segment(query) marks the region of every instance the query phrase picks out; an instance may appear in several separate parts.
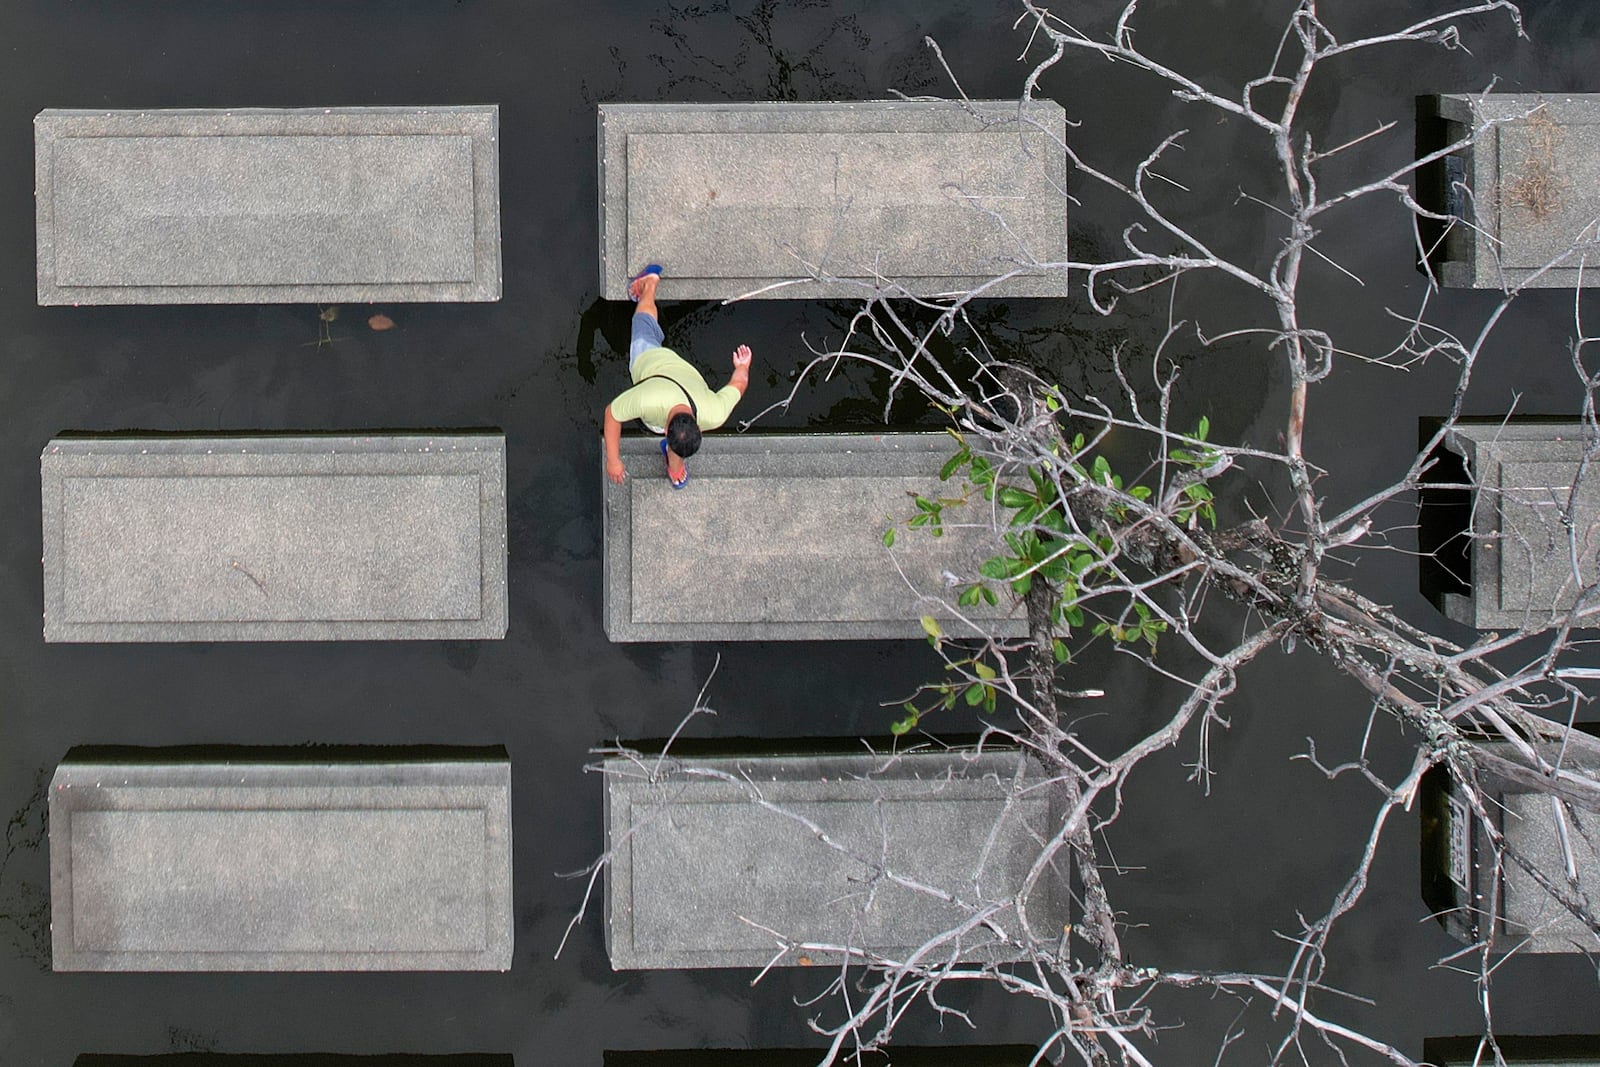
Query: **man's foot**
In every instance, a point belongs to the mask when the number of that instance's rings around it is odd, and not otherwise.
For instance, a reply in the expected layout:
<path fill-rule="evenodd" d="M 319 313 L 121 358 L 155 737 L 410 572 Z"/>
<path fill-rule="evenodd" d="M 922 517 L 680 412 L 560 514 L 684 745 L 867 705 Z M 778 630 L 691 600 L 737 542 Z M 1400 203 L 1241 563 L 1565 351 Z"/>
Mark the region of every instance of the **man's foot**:
<path fill-rule="evenodd" d="M 668 442 L 664 438 L 660 443 L 660 449 L 666 462 L 667 477 L 673 489 L 682 489 L 688 484 L 689 474 L 681 459 L 669 450 Z M 678 460 L 679 470 L 679 476 L 675 477 L 673 471 L 673 463 L 674 459 Z"/>
<path fill-rule="evenodd" d="M 660 265 L 651 263 L 630 279 L 628 289 L 629 296 L 637 303 L 653 297 L 663 269 Z"/>

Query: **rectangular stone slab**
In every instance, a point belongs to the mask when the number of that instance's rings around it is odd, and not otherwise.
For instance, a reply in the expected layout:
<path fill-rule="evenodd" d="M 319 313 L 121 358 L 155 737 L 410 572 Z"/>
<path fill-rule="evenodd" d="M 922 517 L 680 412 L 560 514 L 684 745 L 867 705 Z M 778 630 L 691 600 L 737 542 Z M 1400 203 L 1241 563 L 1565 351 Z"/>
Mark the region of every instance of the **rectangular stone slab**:
<path fill-rule="evenodd" d="M 499 639 L 506 633 L 505 438 L 491 433 L 365 437 L 328 436 L 111 438 L 62 438 L 51 441 L 41 457 L 45 640 L 74 642 L 300 640 Z"/>
<path fill-rule="evenodd" d="M 512 952 L 510 783 L 508 760 L 411 762 L 129 763 L 63 762 L 56 771 L 49 796 L 53 962 L 56 971 L 508 970 Z"/>
<path fill-rule="evenodd" d="M 1580 422 L 1528 421 L 1459 424 L 1457 445 L 1478 485 L 1473 507 L 1475 539 L 1469 551 L 1472 573 L 1470 595 L 1445 593 L 1442 606 L 1449 617 L 1481 629 L 1505 629 L 1546 623 L 1554 614 L 1571 608 L 1581 587 L 1597 579 L 1595 557 L 1600 548 L 1600 469 L 1591 468 L 1573 493 L 1584 448 L 1584 430 Z M 1560 513 L 1571 503 L 1578 569 L 1573 571 L 1573 545 Z"/>
<path fill-rule="evenodd" d="M 1048 835 L 1058 816 L 1049 788 L 1034 789 L 1006 812 L 1005 804 L 1022 757 L 1015 752 L 908 753 L 893 761 L 874 754 L 665 760 L 658 780 L 648 779 L 655 762 L 606 761 L 606 824 L 612 859 L 606 870 L 607 946 L 614 969 L 764 967 L 777 953 L 778 942 L 759 925 L 803 943 L 840 945 L 899 958 L 960 920 L 963 909 L 886 882 L 869 894 L 870 869 L 886 852 L 891 870 L 967 901 L 1014 897 L 1039 850 L 1034 834 Z M 1058 930 L 1067 888 L 1046 877 L 1030 899 L 1042 929 Z M 964 953 L 973 959 L 1010 958 L 1010 950 L 979 931 L 963 940 Z M 781 959 L 782 966 L 838 963 L 839 954 L 810 947 Z M 779 813 L 758 805 L 742 787 L 716 775 L 747 776 Z M 813 822 L 846 852 L 828 847 L 799 819 Z"/>
<path fill-rule="evenodd" d="M 955 448 L 948 434 L 903 434 L 770 436 L 713 434 L 689 463 L 691 483 L 681 492 L 669 488 L 657 438 L 625 438 L 621 449 L 628 478 L 620 487 L 603 480 L 605 628 L 612 641 L 923 638 L 922 615 L 950 619 L 948 612 L 926 596 L 954 600 L 943 572 L 974 576 L 981 561 L 1004 550 L 979 504 L 950 511 L 942 538 L 903 528 L 916 511 L 912 495 L 949 495 L 955 490 L 937 475 Z M 998 605 L 963 609 L 969 617 L 1012 637 L 1027 633 L 1024 612 L 1003 595 Z M 901 527 L 891 548 L 881 538 L 892 523 Z M 952 620 L 952 633 L 970 631 Z"/>
<path fill-rule="evenodd" d="M 509 1054 L 486 1054 L 476 1053 L 432 1055 L 395 1053 L 372 1055 L 325 1053 L 289 1053 L 269 1054 L 202 1052 L 183 1052 L 148 1056 L 86 1053 L 78 1056 L 71 1067 L 515 1067 L 514 1057 Z"/>
<path fill-rule="evenodd" d="M 1013 101 L 868 101 L 851 103 L 603 104 L 599 108 L 601 277 L 607 299 L 625 299 L 627 278 L 647 262 L 661 262 L 667 270 L 661 294 L 668 299 L 727 299 L 775 285 L 759 296 L 790 299 L 863 295 L 862 283 L 881 277 L 922 297 L 967 290 L 1012 271 L 1020 272 L 987 291 L 994 296 L 1065 296 L 1066 271 L 1058 266 L 1066 258 L 1065 111 L 1051 101 L 1036 102 L 1021 123 Z"/>
<path fill-rule="evenodd" d="M 816 1048 L 740 1049 L 605 1050 L 603 1067 L 816 1067 L 822 1050 Z M 908 1046 L 895 1044 L 891 1051 L 863 1052 L 862 1067 L 1032 1067 L 1038 1048 L 1033 1045 L 986 1045 Z M 74 1067 L 87 1067 L 81 1063 Z"/>
<path fill-rule="evenodd" d="M 1449 202 L 1424 205 L 1477 220 L 1477 232 L 1459 223 L 1434 262 L 1442 284 L 1461 287 L 1496 288 L 1522 285 L 1565 288 L 1600 284 L 1594 262 L 1580 270 L 1579 256 L 1536 277 L 1535 272 L 1581 240 L 1591 221 L 1600 213 L 1600 94 L 1492 94 L 1483 95 L 1450 94 L 1424 98 L 1423 122 L 1438 124 L 1441 147 L 1464 137 L 1486 122 L 1496 122 L 1471 146 L 1460 153 L 1447 178 L 1431 192 Z M 1459 180 L 1467 188 L 1453 192 L 1444 186 Z"/>
<path fill-rule="evenodd" d="M 497 106 L 470 107 L 101 111 L 45 110 L 35 120 L 39 304 L 350 302 L 497 300 L 501 294 Z"/>
<path fill-rule="evenodd" d="M 1506 1063 L 1518 1067 L 1600 1067 L 1600 1035 L 1517 1036 L 1495 1033 L 1496 1044 Z M 1480 1036 L 1429 1038 L 1424 1041 L 1423 1060 L 1439 1067 L 1485 1067 L 1493 1061 L 1493 1054 L 1482 1052 Z"/>
<path fill-rule="evenodd" d="M 1446 870 L 1435 872 L 1437 884 L 1449 887 L 1443 913 L 1445 930 L 1468 944 L 1487 939 L 1495 952 L 1540 953 L 1595 952 L 1597 937 L 1546 892 L 1520 866 L 1510 860 L 1496 864 L 1493 838 L 1468 807 L 1455 783 L 1447 779 L 1445 805 L 1435 805 L 1448 849 L 1435 849 L 1431 863 L 1447 863 Z M 1565 855 L 1551 798 L 1486 775 L 1485 791 L 1496 830 L 1508 845 L 1558 886 L 1567 886 Z M 1579 809 L 1569 820 L 1569 839 L 1577 878 L 1577 891 L 1593 899 L 1600 890 L 1600 855 L 1582 831 L 1593 826 L 1600 813 Z M 1569 770 L 1583 765 L 1582 758 L 1546 742 L 1538 750 L 1548 762 L 1564 761 Z M 1510 753 L 1510 743 L 1497 741 L 1488 747 Z"/>

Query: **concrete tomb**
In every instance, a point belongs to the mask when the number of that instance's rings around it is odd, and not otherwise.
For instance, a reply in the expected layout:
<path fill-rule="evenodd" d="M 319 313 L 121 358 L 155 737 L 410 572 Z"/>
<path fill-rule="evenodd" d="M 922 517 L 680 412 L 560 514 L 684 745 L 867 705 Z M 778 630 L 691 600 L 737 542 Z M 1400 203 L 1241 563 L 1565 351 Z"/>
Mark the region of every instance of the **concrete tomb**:
<path fill-rule="evenodd" d="M 252 1054 L 246 1053 L 185 1052 L 153 1055 L 82 1054 L 73 1062 L 73 1067 L 515 1067 L 514 1058 L 508 1054 L 407 1054 L 401 1053 L 370 1055 L 311 1053 Z"/>
<path fill-rule="evenodd" d="M 692 480 L 681 492 L 667 482 L 658 438 L 626 437 L 621 446 L 628 478 L 620 487 L 603 480 L 605 629 L 612 641 L 922 638 L 921 616 L 947 614 L 920 594 L 955 601 L 943 572 L 975 576 L 980 562 L 1005 550 L 987 524 L 983 503 L 951 510 L 943 537 L 904 528 L 905 519 L 916 513 L 912 494 L 950 495 L 955 489 L 937 476 L 954 447 L 948 434 L 746 436 L 714 433 L 688 464 Z M 1026 617 L 1004 594 L 997 605 L 964 609 L 967 616 L 1010 636 L 1026 635 Z M 892 548 L 881 537 L 891 525 L 901 526 Z M 952 633 L 969 631 L 952 622 Z"/>
<path fill-rule="evenodd" d="M 315 762 L 287 749 L 279 762 L 64 761 L 57 769 L 49 793 L 53 966 L 55 971 L 259 971 L 508 970 L 511 964 L 513 931 L 509 759 L 484 757 L 408 762 Z"/>
<path fill-rule="evenodd" d="M 815 1048 L 797 1049 L 703 1049 L 624 1051 L 606 1050 L 602 1067 L 815 1067 L 823 1050 Z M 887 1049 L 862 1052 L 860 1059 L 861 1067 L 1031 1067 L 1038 1050 L 1034 1045 L 952 1045 L 946 1046 L 911 1046 L 893 1045 Z M 850 1063 L 856 1062 L 853 1050 Z"/>
<path fill-rule="evenodd" d="M 497 106 L 123 111 L 45 110 L 35 118 L 38 304 L 307 303 L 499 300 L 501 292 Z"/>
<path fill-rule="evenodd" d="M 993 297 L 1064 297 L 1068 286 L 1063 264 L 1067 253 L 1066 114 L 1057 103 L 1037 100 L 1022 114 L 1016 101 L 865 101 L 852 103 L 602 104 L 599 108 L 600 275 L 605 298 L 626 299 L 626 278 L 652 260 L 667 267 L 663 295 L 675 299 L 726 299 L 746 294 L 789 299 L 863 296 L 862 282 L 887 281 L 921 297 L 968 290 L 1016 272 L 984 291 Z"/>
<path fill-rule="evenodd" d="M 506 633 L 505 443 L 502 434 L 444 433 L 436 435 L 207 437 L 67 437 L 50 441 L 41 458 L 45 640 L 65 642 L 118 642 L 445 639 L 499 639 Z"/>
<path fill-rule="evenodd" d="M 1481 288 L 1594 286 L 1600 283 L 1600 259 L 1591 248 L 1586 265 L 1576 254 L 1541 275 L 1536 272 L 1578 243 L 1596 241 L 1595 218 L 1600 215 L 1600 94 L 1490 94 L 1484 95 L 1451 94 L 1422 97 L 1418 103 L 1417 144 L 1420 159 L 1468 137 L 1488 123 L 1492 123 L 1473 144 L 1424 167 L 1418 172 L 1417 195 L 1423 207 L 1459 220 L 1447 226 L 1424 220 L 1423 237 L 1430 264 L 1443 285 Z"/>
<path fill-rule="evenodd" d="M 775 961 L 779 966 L 838 965 L 840 946 L 901 959 L 969 915 L 968 909 L 874 876 L 877 865 L 967 903 L 1013 899 L 1060 816 L 1055 791 L 1042 785 L 1042 772 L 1017 751 L 907 753 L 893 759 L 865 752 L 846 755 L 718 757 L 659 761 L 606 760 L 605 822 L 612 859 L 606 870 L 606 943 L 614 969 L 765 967 L 778 956 L 785 937 L 798 945 Z M 1058 935 L 1067 909 L 1067 873 L 1048 871 L 1030 893 L 1029 909 L 1041 937 Z M 929 959 L 1006 960 L 1016 951 L 982 927 L 934 950 Z M 1006 910 L 1006 926 L 1015 927 L 1016 911 Z"/>
<path fill-rule="evenodd" d="M 1518 1067 L 1600 1067 L 1600 1035 L 1503 1036 L 1496 1033 L 1496 1044 L 1506 1063 Z M 1424 1040 L 1423 1060 L 1438 1067 L 1487 1067 L 1495 1061 L 1493 1052 L 1483 1049 L 1479 1036 L 1442 1037 Z"/>
<path fill-rule="evenodd" d="M 1453 448 L 1459 453 L 1476 489 L 1462 494 L 1469 504 L 1455 512 L 1466 528 L 1453 531 L 1452 570 L 1466 570 L 1432 593 L 1440 609 L 1452 619 L 1480 629 L 1509 629 L 1546 624 L 1554 615 L 1571 609 L 1581 588 L 1597 580 L 1596 556 L 1600 549 L 1600 469 L 1589 469 L 1575 488 L 1585 444 L 1583 426 L 1576 422 L 1524 420 L 1458 423 Z M 1570 530 L 1562 515 L 1570 510 Z"/>
<path fill-rule="evenodd" d="M 1469 945 L 1486 940 L 1495 952 L 1541 953 L 1594 952 L 1600 949 L 1600 938 L 1549 894 L 1519 863 L 1497 859 L 1491 834 L 1473 812 L 1459 786 L 1443 769 L 1430 772 L 1422 790 L 1422 896 L 1448 933 Z M 1600 892 L 1600 852 L 1586 831 L 1600 818 L 1600 812 L 1581 810 L 1558 819 L 1551 798 L 1484 771 L 1490 816 L 1506 844 L 1556 885 L 1568 889 L 1566 840 L 1576 871 L 1576 889 L 1594 899 Z M 1591 759 L 1553 744 L 1540 744 L 1537 750 L 1546 761 L 1600 773 L 1600 766 L 1587 766 Z M 1509 742 L 1494 742 L 1488 747 L 1510 753 Z"/>

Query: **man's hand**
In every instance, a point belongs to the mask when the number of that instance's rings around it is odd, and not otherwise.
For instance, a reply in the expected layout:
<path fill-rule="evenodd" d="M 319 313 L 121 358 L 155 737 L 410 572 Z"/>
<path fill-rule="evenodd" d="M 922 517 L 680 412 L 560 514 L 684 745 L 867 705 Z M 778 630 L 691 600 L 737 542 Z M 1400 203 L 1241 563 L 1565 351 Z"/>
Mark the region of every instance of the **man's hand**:
<path fill-rule="evenodd" d="M 626 477 L 624 465 L 620 458 L 608 458 L 605 465 L 606 474 L 610 481 L 616 484 L 622 484 Z"/>
<path fill-rule="evenodd" d="M 741 398 L 747 389 L 749 370 L 752 359 L 752 352 L 748 345 L 741 344 L 734 352 L 732 357 L 733 369 L 728 384 L 737 390 Z"/>

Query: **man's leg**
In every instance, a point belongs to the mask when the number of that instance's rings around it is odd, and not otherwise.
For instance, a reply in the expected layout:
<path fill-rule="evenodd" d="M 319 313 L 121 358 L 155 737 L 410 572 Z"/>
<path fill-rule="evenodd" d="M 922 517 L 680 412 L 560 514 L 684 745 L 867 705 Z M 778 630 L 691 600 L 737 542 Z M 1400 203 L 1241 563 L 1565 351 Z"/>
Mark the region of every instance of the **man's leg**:
<path fill-rule="evenodd" d="M 630 369 L 640 354 L 652 348 L 659 347 L 664 343 L 664 335 L 659 325 L 655 293 L 660 277 L 653 274 L 646 274 L 634 282 L 630 293 L 636 297 L 636 305 L 632 320 L 629 360 Z"/>

